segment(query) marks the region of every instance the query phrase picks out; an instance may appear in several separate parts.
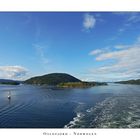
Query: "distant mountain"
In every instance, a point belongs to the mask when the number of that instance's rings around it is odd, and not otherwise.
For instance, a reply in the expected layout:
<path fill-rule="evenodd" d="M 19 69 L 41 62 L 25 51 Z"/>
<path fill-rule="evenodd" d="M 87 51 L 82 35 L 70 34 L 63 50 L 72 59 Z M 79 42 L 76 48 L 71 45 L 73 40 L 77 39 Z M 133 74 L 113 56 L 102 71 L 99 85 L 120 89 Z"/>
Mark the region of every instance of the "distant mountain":
<path fill-rule="evenodd" d="M 115 83 L 126 84 L 133 84 L 140 85 L 140 79 L 136 79 L 138 80 L 133 80 L 121 81 Z"/>
<path fill-rule="evenodd" d="M 25 81 L 25 83 L 30 84 L 34 84 L 45 85 L 43 84 L 50 85 L 57 85 L 61 83 L 74 82 L 80 82 L 82 81 L 68 74 L 64 73 L 52 73 L 50 74 L 49 74 L 41 76 L 34 77 L 29 79 Z"/>
<path fill-rule="evenodd" d="M 22 82 L 20 81 L 14 80 L 6 79 L 0 79 L 0 84 L 4 84 L 13 85 L 18 85 Z"/>
<path fill-rule="evenodd" d="M 84 87 L 89 87 L 97 85 L 107 85 L 106 83 L 92 82 L 85 82 L 78 79 L 73 76 L 70 75 L 65 73 L 53 73 L 49 74 L 41 76 L 33 77 L 23 82 L 27 84 L 43 85 L 53 86 L 62 87 L 81 87 L 79 88 Z"/>

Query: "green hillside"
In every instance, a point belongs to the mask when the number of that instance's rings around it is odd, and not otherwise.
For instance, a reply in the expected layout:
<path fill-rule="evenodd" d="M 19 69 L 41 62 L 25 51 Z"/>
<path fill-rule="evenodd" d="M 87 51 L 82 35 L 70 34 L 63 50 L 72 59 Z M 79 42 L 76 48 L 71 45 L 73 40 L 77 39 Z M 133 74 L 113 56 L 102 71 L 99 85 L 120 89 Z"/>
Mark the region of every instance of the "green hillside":
<path fill-rule="evenodd" d="M 41 76 L 31 78 L 25 81 L 25 83 L 30 84 L 45 85 L 57 85 L 61 83 L 74 82 L 80 82 L 82 81 L 68 74 L 62 73 L 52 73 L 50 74 L 49 74 Z"/>
<path fill-rule="evenodd" d="M 117 82 L 115 83 L 126 84 L 133 84 L 140 85 L 140 79 L 136 79 L 138 80 L 134 80 L 122 81 Z"/>
<path fill-rule="evenodd" d="M 53 86 L 60 87 L 68 88 L 66 87 L 74 88 L 76 87 L 81 88 L 90 87 L 98 85 L 107 85 L 107 83 L 93 82 L 88 82 L 82 81 L 68 74 L 64 73 L 52 73 L 50 74 L 49 74 L 41 76 L 34 77 L 29 79 L 24 82 L 24 83 L 28 84 L 41 85 Z"/>

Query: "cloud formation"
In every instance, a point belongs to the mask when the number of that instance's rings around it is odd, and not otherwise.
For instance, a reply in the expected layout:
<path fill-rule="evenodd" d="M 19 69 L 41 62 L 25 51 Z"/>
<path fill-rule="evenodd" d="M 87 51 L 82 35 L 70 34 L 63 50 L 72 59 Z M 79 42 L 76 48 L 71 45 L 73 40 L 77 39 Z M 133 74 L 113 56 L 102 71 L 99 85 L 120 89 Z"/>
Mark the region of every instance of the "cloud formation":
<path fill-rule="evenodd" d="M 98 54 L 95 58 L 95 60 L 99 62 L 101 61 L 105 61 L 107 63 L 105 63 L 106 65 L 96 68 L 95 68 L 92 70 L 91 70 L 93 74 L 97 75 L 96 76 L 96 78 L 98 74 L 101 79 L 101 77 L 105 79 L 107 80 L 105 81 L 126 80 L 131 79 L 135 79 L 140 78 L 140 44 L 137 43 L 133 44 L 128 46 L 130 47 L 123 45 L 125 46 L 121 45 L 121 46 L 118 50 L 114 50 L 109 52 L 105 52 Z M 111 61 L 109 60 L 114 60 L 113 63 L 108 63 Z"/>
<path fill-rule="evenodd" d="M 119 29 L 119 32 L 123 32 L 129 29 L 131 25 L 133 29 L 134 28 L 135 28 L 134 24 L 140 22 L 140 14 L 137 12 L 118 12 L 114 14 L 116 14 L 116 15 L 124 17 L 124 22 L 123 26 Z"/>
<path fill-rule="evenodd" d="M 85 14 L 84 17 L 83 26 L 85 30 L 89 30 L 95 27 L 96 21 L 95 17 L 93 15 L 89 14 Z"/>
<path fill-rule="evenodd" d="M 45 64 L 49 63 L 49 61 L 47 57 L 46 56 L 46 50 L 45 52 L 46 48 L 47 47 L 40 45 L 36 44 L 32 45 L 34 46 L 39 57 L 40 57 L 41 63 Z"/>
<path fill-rule="evenodd" d="M 97 49 L 92 51 L 88 54 L 91 55 L 96 55 L 101 53 L 105 51 L 102 49 Z"/>
<path fill-rule="evenodd" d="M 24 79 L 28 72 L 29 71 L 25 68 L 21 66 L 0 66 L 0 78 L 5 79 L 11 79 L 20 80 Z"/>
<path fill-rule="evenodd" d="M 90 55 L 97 55 L 101 54 L 105 52 L 108 52 L 110 49 L 110 47 L 106 47 L 104 48 L 92 50 L 89 54 Z"/>

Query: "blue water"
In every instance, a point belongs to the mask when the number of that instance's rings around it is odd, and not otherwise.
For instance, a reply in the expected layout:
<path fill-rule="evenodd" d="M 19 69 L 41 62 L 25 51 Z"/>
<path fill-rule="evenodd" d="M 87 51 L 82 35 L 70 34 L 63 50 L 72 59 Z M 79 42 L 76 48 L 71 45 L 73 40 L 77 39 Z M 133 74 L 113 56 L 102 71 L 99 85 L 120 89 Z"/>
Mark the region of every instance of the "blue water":
<path fill-rule="evenodd" d="M 106 99 L 115 95 L 127 94 L 128 95 L 132 93 L 140 93 L 140 86 L 128 85 L 114 84 L 110 84 L 107 86 L 99 86 L 90 88 L 80 89 L 47 89 L 46 87 L 26 85 L 11 86 L 9 85 L 0 85 L 0 128 L 62 128 L 68 124 L 73 121 L 73 120 L 77 115 L 78 113 L 82 113 L 84 114 L 88 109 L 96 107 L 99 103 L 103 102 Z M 12 99 L 9 101 L 7 97 L 10 90 Z"/>
<path fill-rule="evenodd" d="M 85 111 L 86 112 L 81 112 L 71 121 L 64 127 L 69 128 L 140 128 L 140 86 L 138 85 L 131 85 L 113 84 L 108 84 L 110 85 L 103 90 L 106 91 L 108 90 L 108 93 L 112 92 L 111 96 L 106 97 L 103 101 L 99 102 L 94 106 L 93 106 Z"/>

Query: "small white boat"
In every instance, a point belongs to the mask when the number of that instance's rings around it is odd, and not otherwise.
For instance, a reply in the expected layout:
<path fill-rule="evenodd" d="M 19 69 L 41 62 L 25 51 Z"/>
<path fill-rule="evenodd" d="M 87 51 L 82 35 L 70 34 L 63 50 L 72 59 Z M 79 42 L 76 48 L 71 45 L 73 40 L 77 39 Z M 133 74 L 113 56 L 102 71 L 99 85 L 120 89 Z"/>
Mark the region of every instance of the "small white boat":
<path fill-rule="evenodd" d="M 11 95 L 10 91 L 8 96 L 7 96 L 9 100 L 11 99 Z"/>
<path fill-rule="evenodd" d="M 8 99 L 11 99 L 11 96 L 8 95 Z"/>

